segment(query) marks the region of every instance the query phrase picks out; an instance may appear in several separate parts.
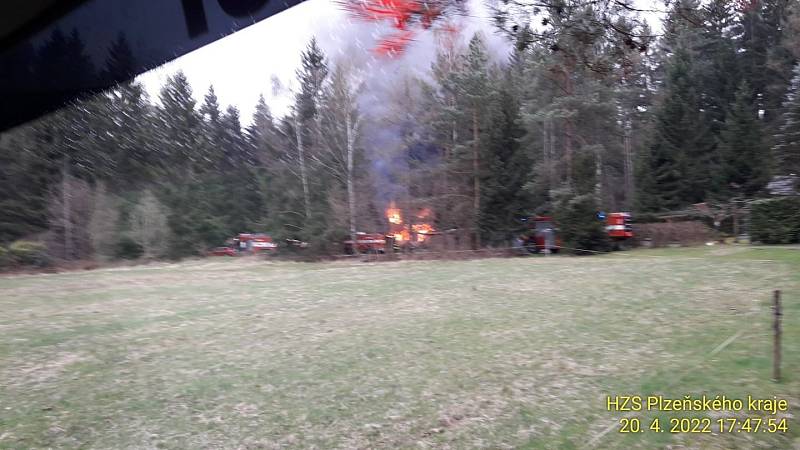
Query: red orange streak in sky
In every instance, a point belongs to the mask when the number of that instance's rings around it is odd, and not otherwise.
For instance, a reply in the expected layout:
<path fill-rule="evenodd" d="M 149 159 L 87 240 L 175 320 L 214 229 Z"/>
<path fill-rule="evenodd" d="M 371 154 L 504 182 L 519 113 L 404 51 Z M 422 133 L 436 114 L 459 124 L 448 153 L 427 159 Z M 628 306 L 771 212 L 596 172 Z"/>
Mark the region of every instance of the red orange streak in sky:
<path fill-rule="evenodd" d="M 341 4 L 353 17 L 363 20 L 376 22 L 387 20 L 392 20 L 392 26 L 397 32 L 380 40 L 372 51 L 382 56 L 394 56 L 403 53 L 408 46 L 414 39 L 416 31 L 410 28 L 416 18 L 421 28 L 428 29 L 441 15 L 440 9 L 420 0 L 342 0 Z"/>

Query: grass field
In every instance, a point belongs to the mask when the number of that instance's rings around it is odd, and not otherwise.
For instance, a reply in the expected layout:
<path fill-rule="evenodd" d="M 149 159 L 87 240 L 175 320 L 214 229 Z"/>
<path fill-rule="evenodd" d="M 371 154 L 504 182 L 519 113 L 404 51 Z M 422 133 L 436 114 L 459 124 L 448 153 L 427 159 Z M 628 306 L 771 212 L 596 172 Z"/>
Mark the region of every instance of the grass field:
<path fill-rule="evenodd" d="M 311 264 L 219 259 L 70 273 L 0 277 L 0 448 L 666 448 L 800 448 L 800 250 L 713 247 L 626 252 L 607 256 L 400 262 L 369 264 L 355 261 Z M 731 398 L 778 396 L 790 402 L 788 433 L 677 434 L 650 432 L 620 435 L 616 425 L 623 414 L 605 410 L 607 395 L 725 395 Z M 784 381 L 771 382 L 771 290 L 784 289 Z M 719 413 L 675 413 L 673 417 L 720 417 Z M 643 424 L 670 414 L 637 413 Z"/>

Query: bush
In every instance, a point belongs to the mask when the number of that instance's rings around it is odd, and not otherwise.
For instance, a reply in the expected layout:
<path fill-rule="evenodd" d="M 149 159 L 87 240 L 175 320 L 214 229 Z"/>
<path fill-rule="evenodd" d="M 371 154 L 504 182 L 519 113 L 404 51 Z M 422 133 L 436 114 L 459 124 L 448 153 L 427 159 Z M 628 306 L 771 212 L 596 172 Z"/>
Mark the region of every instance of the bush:
<path fill-rule="evenodd" d="M 133 260 L 140 258 L 144 252 L 143 246 L 129 236 L 123 236 L 116 244 L 114 254 L 115 258 Z"/>
<path fill-rule="evenodd" d="M 20 240 L 13 243 L 8 247 L 8 252 L 10 256 L 10 263 L 14 265 L 45 267 L 50 264 L 50 259 L 47 253 L 47 248 L 45 244 L 37 242 Z"/>
<path fill-rule="evenodd" d="M 11 258 L 10 252 L 4 247 L 0 246 L 0 268 L 6 267 L 10 265 L 12 261 Z"/>
<path fill-rule="evenodd" d="M 713 239 L 714 231 L 702 222 L 698 221 L 681 221 L 678 222 L 634 224 L 633 229 L 635 242 L 640 246 L 645 239 L 650 239 L 650 245 L 653 247 L 661 247 L 666 246 L 672 243 L 678 243 L 682 245 L 696 245 L 705 243 Z"/>
<path fill-rule="evenodd" d="M 800 242 L 800 197 L 794 196 L 761 200 L 751 203 L 751 210 L 750 233 L 751 240 L 768 244 L 784 244 Z"/>
<path fill-rule="evenodd" d="M 556 206 L 555 217 L 564 246 L 573 249 L 572 252 L 578 254 L 589 254 L 599 251 L 606 251 L 610 249 L 610 243 L 607 233 L 604 228 L 604 222 L 597 218 L 597 208 L 593 196 L 589 194 L 563 198 L 558 201 Z"/>

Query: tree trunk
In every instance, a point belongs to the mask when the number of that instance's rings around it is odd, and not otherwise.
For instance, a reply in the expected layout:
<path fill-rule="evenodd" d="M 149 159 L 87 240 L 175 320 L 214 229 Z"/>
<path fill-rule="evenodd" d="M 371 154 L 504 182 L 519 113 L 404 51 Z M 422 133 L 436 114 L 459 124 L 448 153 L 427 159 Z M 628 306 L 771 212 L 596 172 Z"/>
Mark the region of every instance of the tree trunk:
<path fill-rule="evenodd" d="M 573 143 L 572 139 L 574 134 L 574 124 L 571 117 L 566 117 L 564 125 L 564 154 L 566 178 L 566 182 L 570 187 L 572 184 L 573 172 Z M 565 67 L 563 68 L 564 80 L 564 89 L 566 96 L 572 96 L 574 93 L 573 85 L 569 70 Z"/>
<path fill-rule="evenodd" d="M 64 256 L 65 259 L 69 260 L 73 258 L 72 226 L 71 219 L 71 208 L 70 201 L 71 199 L 69 173 L 69 166 L 67 161 L 65 161 L 62 171 L 62 214 L 63 234 Z"/>
<path fill-rule="evenodd" d="M 544 119 L 542 123 L 543 159 L 548 191 L 551 189 L 550 167 L 551 163 L 550 158 L 548 144 L 549 146 L 549 135 L 548 137 L 549 128 L 548 130 L 549 119 Z"/>
<path fill-rule="evenodd" d="M 550 141 L 548 149 L 549 151 L 550 166 L 548 170 L 549 170 L 550 183 L 550 189 L 553 189 L 553 184 L 557 178 L 556 155 L 556 134 L 554 130 L 555 126 L 555 122 L 551 118 L 548 122 L 548 132 Z"/>
<path fill-rule="evenodd" d="M 304 200 L 304 212 L 306 220 L 310 215 L 310 201 L 306 167 L 304 150 L 301 131 L 300 128 L 300 123 L 296 113 L 295 115 L 294 122 L 298 151 L 298 155 L 300 167 L 301 178 Z"/>
<path fill-rule="evenodd" d="M 602 208 L 603 202 L 602 177 L 603 177 L 602 168 L 603 163 L 602 158 L 601 147 L 596 145 L 595 152 L 595 201 L 598 208 Z"/>
<path fill-rule="evenodd" d="M 347 182 L 349 217 L 349 226 L 351 239 L 354 243 L 356 240 L 356 204 L 354 184 L 354 146 L 356 127 L 355 125 L 351 127 L 351 115 L 348 111 L 346 115 L 346 120 L 347 158 L 347 174 L 346 178 Z"/>
<path fill-rule="evenodd" d="M 480 248 L 479 218 L 480 216 L 480 180 L 479 139 L 479 130 L 478 126 L 479 122 L 478 110 L 474 107 L 473 112 L 473 170 L 474 192 L 474 201 L 473 205 L 474 211 L 474 246 L 476 250 Z"/>
<path fill-rule="evenodd" d="M 572 134 L 574 127 L 570 118 L 567 118 L 564 125 L 564 149 L 565 171 L 565 178 L 567 185 L 572 185 L 573 171 L 573 149 Z"/>
<path fill-rule="evenodd" d="M 625 203 L 628 210 L 633 209 L 635 183 L 634 178 L 633 157 L 631 139 L 631 123 L 629 118 L 627 118 L 624 127 L 623 147 L 624 155 L 624 189 Z"/>

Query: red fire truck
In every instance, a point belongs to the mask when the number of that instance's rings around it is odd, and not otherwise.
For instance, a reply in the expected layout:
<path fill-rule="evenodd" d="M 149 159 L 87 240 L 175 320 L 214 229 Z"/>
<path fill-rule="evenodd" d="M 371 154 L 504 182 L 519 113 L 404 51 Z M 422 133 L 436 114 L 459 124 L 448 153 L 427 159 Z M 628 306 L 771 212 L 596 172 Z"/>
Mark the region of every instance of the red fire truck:
<path fill-rule="evenodd" d="M 378 233 L 372 233 L 358 232 L 356 235 L 356 241 L 348 240 L 344 241 L 344 247 L 345 253 L 351 255 L 359 253 L 385 253 L 386 239 L 385 235 Z"/>
<path fill-rule="evenodd" d="M 633 237 L 633 232 L 631 224 L 631 217 L 630 213 L 620 212 L 609 213 L 606 218 L 606 226 L 605 228 L 610 238 L 616 241 L 620 241 L 629 239 Z"/>
<path fill-rule="evenodd" d="M 550 253 L 557 253 L 561 249 L 562 243 L 552 217 L 546 216 L 535 216 L 528 220 L 529 232 L 521 237 L 522 244 L 530 253 L 538 253 L 546 250 Z M 615 249 L 624 248 L 626 242 L 634 236 L 631 224 L 631 214 L 624 212 L 615 212 L 607 214 L 598 214 L 598 218 L 605 221 L 605 229 L 613 243 Z"/>
<path fill-rule="evenodd" d="M 562 243 L 560 238 L 557 234 L 557 230 L 552 217 L 548 216 L 536 216 L 527 220 L 529 231 L 521 237 L 522 245 L 528 252 L 533 253 L 545 252 L 546 253 L 559 253 Z"/>
<path fill-rule="evenodd" d="M 246 254 L 257 254 L 267 252 L 275 252 L 278 246 L 273 240 L 271 236 L 261 233 L 242 233 L 230 239 L 226 243 L 227 245 L 223 247 L 217 247 L 206 253 L 210 256 L 238 256 Z"/>
<path fill-rule="evenodd" d="M 271 236 L 261 233 L 257 233 L 253 234 L 249 233 L 242 233 L 232 239 L 232 247 L 241 253 L 256 253 L 273 251 L 277 250 L 277 244 L 273 242 L 273 240 Z"/>

